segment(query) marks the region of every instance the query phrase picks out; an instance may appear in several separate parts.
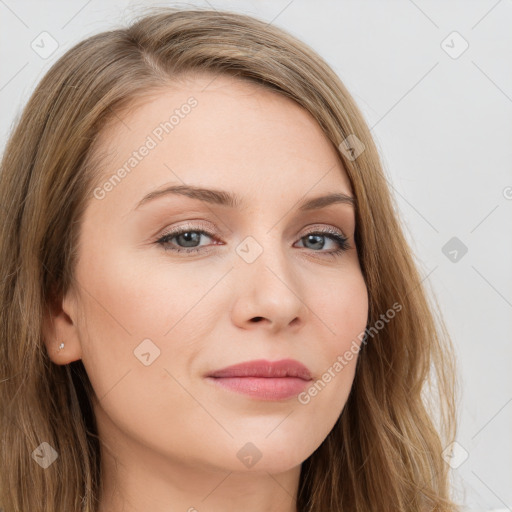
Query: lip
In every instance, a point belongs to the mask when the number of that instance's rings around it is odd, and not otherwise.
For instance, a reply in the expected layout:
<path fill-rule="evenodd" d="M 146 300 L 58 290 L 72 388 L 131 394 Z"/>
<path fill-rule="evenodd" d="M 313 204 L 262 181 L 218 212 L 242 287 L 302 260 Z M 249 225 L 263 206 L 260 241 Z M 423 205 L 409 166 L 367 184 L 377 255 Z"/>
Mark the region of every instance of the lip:
<path fill-rule="evenodd" d="M 233 365 L 210 373 L 206 376 L 209 381 L 235 392 L 245 394 L 263 400 L 276 400 L 287 399 L 300 393 L 312 378 L 309 369 L 301 363 L 292 359 L 285 359 L 277 361 L 270 361 L 261 359 Z"/>

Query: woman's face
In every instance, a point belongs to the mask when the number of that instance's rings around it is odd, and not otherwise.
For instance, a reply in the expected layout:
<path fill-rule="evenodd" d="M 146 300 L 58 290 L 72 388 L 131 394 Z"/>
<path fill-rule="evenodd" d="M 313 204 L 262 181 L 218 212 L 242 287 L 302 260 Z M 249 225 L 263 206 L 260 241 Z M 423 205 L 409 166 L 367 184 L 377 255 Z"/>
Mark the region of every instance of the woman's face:
<path fill-rule="evenodd" d="M 227 77 L 202 77 L 162 91 L 104 132 L 100 149 L 104 157 L 102 177 L 86 209 L 81 230 L 75 288 L 63 298 L 63 314 L 55 318 L 59 340 L 67 346 L 52 358 L 62 364 L 81 358 L 97 395 L 94 405 L 100 435 L 126 465 L 153 463 L 233 471 L 282 472 L 301 464 L 325 439 L 342 411 L 352 385 L 357 357 L 354 342 L 365 329 L 368 309 L 367 293 L 355 246 L 355 211 L 348 201 L 317 201 L 302 209 L 306 201 L 332 194 L 353 196 L 350 184 L 336 151 L 313 118 L 294 102 L 259 86 Z M 308 368 L 312 379 L 246 377 L 215 379 L 207 375 L 226 367 L 255 360 L 277 361 L 292 358 Z M 178 185 L 182 192 L 154 193 Z M 349 361 L 344 355 L 349 351 L 354 355 Z M 238 204 L 226 198 L 236 195 Z M 345 251 L 341 237 L 347 238 Z"/>

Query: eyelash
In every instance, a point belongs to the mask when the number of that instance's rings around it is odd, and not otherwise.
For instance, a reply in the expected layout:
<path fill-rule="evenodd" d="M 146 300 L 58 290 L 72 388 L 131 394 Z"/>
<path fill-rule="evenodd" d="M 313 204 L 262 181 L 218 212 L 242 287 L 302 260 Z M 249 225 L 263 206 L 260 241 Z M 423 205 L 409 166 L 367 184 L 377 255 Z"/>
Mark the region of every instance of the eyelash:
<path fill-rule="evenodd" d="M 202 229 L 195 229 L 191 226 L 186 226 L 164 234 L 155 242 L 163 247 L 165 251 L 169 251 L 177 253 L 196 253 L 204 250 L 204 247 L 188 248 L 182 248 L 178 247 L 170 248 L 167 245 L 169 241 L 185 233 L 199 233 L 215 240 L 214 234 Z M 311 251 L 326 255 L 324 256 L 336 257 L 340 256 L 350 248 L 350 244 L 348 242 L 348 238 L 340 234 L 340 232 L 331 228 L 325 228 L 327 229 L 312 231 L 307 233 L 300 238 L 300 240 L 308 236 L 315 235 L 324 236 L 332 240 L 338 244 L 339 248 L 329 251 L 313 250 Z"/>

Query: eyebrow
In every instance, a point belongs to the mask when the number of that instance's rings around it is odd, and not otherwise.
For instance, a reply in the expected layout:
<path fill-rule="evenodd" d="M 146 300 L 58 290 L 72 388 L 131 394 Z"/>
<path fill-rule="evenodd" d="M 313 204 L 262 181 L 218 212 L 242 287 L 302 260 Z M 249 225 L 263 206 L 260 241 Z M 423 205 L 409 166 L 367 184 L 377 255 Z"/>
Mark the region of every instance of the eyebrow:
<path fill-rule="evenodd" d="M 244 205 L 244 201 L 237 195 L 226 191 L 193 186 L 189 185 L 172 185 L 164 188 L 155 190 L 149 193 L 138 202 L 134 210 L 155 199 L 169 195 L 180 195 L 199 200 L 207 203 L 235 208 Z M 309 199 L 302 199 L 298 204 L 299 211 L 309 211 L 324 208 L 333 204 L 347 204 L 355 208 L 355 198 L 344 193 L 338 192 Z"/>

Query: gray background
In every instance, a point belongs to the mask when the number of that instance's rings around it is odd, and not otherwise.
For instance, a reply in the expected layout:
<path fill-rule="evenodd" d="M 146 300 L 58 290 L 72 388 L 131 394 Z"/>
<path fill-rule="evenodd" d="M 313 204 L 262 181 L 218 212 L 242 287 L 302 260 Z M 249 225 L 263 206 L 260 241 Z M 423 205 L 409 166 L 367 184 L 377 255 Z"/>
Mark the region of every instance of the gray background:
<path fill-rule="evenodd" d="M 455 496 L 471 510 L 512 510 L 512 231 L 512 1 L 433 1 L 407 0 L 385 1 L 210 1 L 166 4 L 226 8 L 253 14 L 290 31 L 318 51 L 338 73 L 362 109 L 378 145 L 411 244 L 428 288 L 436 295 L 457 349 L 461 382 L 460 425 L 453 472 Z M 141 6 L 163 5 L 167 3 L 116 1 L 112 0 L 34 1 L 0 0 L 0 146 L 3 150 L 11 126 L 37 82 L 55 59 L 84 37 L 129 21 Z"/>

